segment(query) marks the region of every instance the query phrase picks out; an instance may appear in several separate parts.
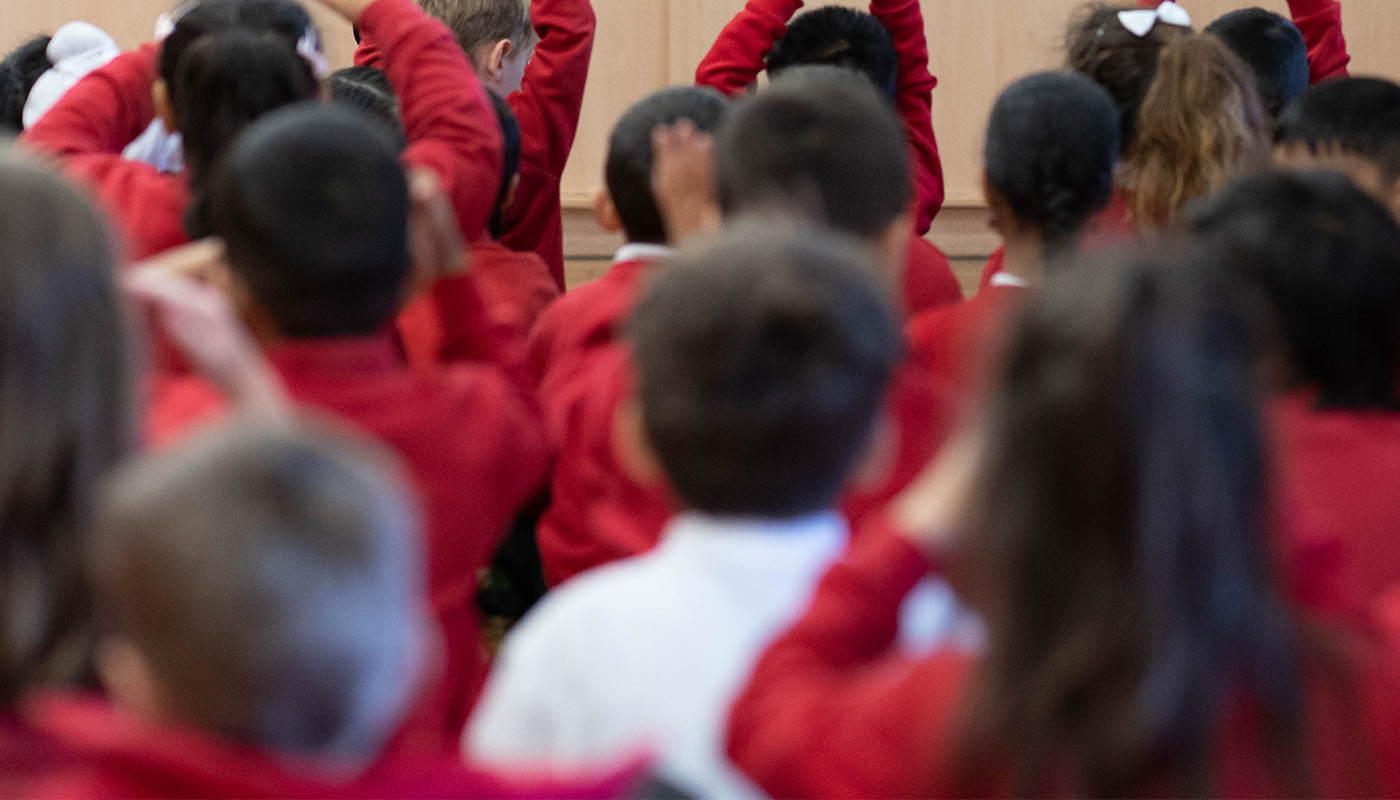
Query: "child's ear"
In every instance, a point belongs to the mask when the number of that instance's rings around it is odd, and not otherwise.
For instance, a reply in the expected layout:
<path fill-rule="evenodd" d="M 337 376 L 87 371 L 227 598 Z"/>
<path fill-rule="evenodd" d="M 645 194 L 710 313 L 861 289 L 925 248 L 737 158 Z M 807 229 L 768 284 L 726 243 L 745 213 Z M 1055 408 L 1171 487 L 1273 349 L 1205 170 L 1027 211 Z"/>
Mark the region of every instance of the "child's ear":
<path fill-rule="evenodd" d="M 136 715 L 148 719 L 157 720 L 167 718 L 172 711 L 158 680 L 145 657 L 131 641 L 121 636 L 112 636 L 103 640 L 97 651 L 97 668 L 101 682 L 107 694 L 116 706 Z"/>
<path fill-rule="evenodd" d="M 169 97 L 168 87 L 165 81 L 157 80 L 152 86 L 151 92 L 155 116 L 162 121 L 167 131 L 173 133 L 177 131 L 175 116 Z"/>
<path fill-rule="evenodd" d="M 854 486 L 871 491 L 876 491 L 888 484 L 896 466 L 898 453 L 899 425 L 896 419 L 887 411 L 881 409 L 874 424 L 864 453 L 857 463 L 849 481 Z"/>
<path fill-rule="evenodd" d="M 604 187 L 599 189 L 593 196 L 592 205 L 596 223 L 600 229 L 608 233 L 618 233 L 623 230 L 623 226 L 615 206 L 608 190 Z"/>
<path fill-rule="evenodd" d="M 511 208 L 516 198 L 521 181 L 520 173 L 516 173 L 512 178 L 506 193 L 500 206 L 502 210 Z"/>
<path fill-rule="evenodd" d="M 614 453 L 626 475 L 640 486 L 656 486 L 665 482 L 664 471 L 645 434 L 642 409 L 634 393 L 615 413 L 612 428 L 612 445 Z"/>

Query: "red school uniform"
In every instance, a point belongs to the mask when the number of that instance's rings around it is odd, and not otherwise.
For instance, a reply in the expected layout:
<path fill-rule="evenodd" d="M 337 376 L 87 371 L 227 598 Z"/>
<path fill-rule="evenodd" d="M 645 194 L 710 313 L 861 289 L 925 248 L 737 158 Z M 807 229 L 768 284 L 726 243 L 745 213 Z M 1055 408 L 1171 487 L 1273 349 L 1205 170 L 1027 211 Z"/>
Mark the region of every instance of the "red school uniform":
<path fill-rule="evenodd" d="M 1343 32 L 1342 8 L 1339 0 L 1287 0 L 1292 20 L 1301 32 L 1307 46 L 1310 69 L 1310 81 L 1313 85 L 1329 79 L 1347 76 L 1350 57 Z M 1163 0 L 1138 0 L 1138 6 L 1146 8 L 1156 8 Z"/>
<path fill-rule="evenodd" d="M 409 144 L 402 157 L 406 166 L 432 168 L 451 200 L 469 242 L 484 230 L 491 210 L 490 198 L 483 199 L 480 187 L 497 183 L 501 165 L 501 136 L 495 115 L 477 79 L 445 27 L 424 15 L 412 0 L 376 0 L 358 21 L 363 37 L 393 55 L 383 63 L 400 100 Z M 154 117 L 150 88 L 157 79 L 158 44 L 149 44 L 119 57 L 78 83 L 42 120 L 22 135 L 21 142 L 59 158 L 68 174 L 89 186 L 124 234 L 132 259 L 146 258 L 189 241 L 182 219 L 190 198 L 185 174 L 164 174 L 147 164 L 122 158 L 122 149 L 144 131 Z"/>
<path fill-rule="evenodd" d="M 984 386 L 997 338 L 1003 333 L 1010 318 L 1028 290 L 1021 285 L 1004 282 L 1006 276 L 1001 276 L 974 297 L 952 306 L 932 310 L 916 316 L 907 324 L 906 335 L 912 353 L 919 358 L 932 374 L 968 396 Z"/>
<path fill-rule="evenodd" d="M 911 236 L 901 287 L 906 313 L 912 316 L 921 312 L 959 302 L 963 299 L 961 287 L 951 268 L 950 260 L 942 251 L 926 239 L 919 236 Z"/>
<path fill-rule="evenodd" d="M 612 772 L 578 776 L 573 780 L 547 778 L 544 774 L 507 776 L 475 770 L 460 763 L 454 754 L 435 758 L 385 757 L 358 776 L 337 778 L 335 765 L 261 751 L 221 740 L 203 732 L 148 722 L 95 699 L 50 695 L 35 699 L 28 713 L 37 726 L 72 754 L 72 759 L 31 784 L 22 796 L 37 798 L 313 798 L 608 798 L 625 796 L 638 782 L 642 769 L 636 764 Z"/>
<path fill-rule="evenodd" d="M 1007 796 L 1015 791 L 1009 775 L 994 777 L 988 784 L 964 785 L 955 773 L 960 717 L 979 665 L 975 655 L 948 649 L 918 659 L 903 655 L 895 645 L 900 605 L 913 586 L 931 569 L 924 555 L 880 517 L 856 539 L 847 560 L 835 566 L 819 586 L 808 614 L 764 654 L 730 716 L 728 752 L 734 763 L 773 797 L 919 797 Z M 1391 630 L 1373 639 L 1353 643 L 1337 668 L 1347 673 L 1335 679 L 1329 667 L 1305 660 L 1306 729 L 1316 787 L 1322 796 L 1394 796 L 1400 789 L 1395 753 L 1400 751 L 1400 683 L 1393 663 L 1400 641 Z M 1272 760 L 1260 743 L 1267 735 L 1249 701 L 1232 702 L 1217 736 L 1217 789 L 1223 797 L 1268 797 L 1281 793 L 1269 770 Z M 1148 787 L 1149 795 L 1180 796 L 1180 788 Z M 1042 787 L 1045 794 L 1067 796 L 1073 789 Z"/>

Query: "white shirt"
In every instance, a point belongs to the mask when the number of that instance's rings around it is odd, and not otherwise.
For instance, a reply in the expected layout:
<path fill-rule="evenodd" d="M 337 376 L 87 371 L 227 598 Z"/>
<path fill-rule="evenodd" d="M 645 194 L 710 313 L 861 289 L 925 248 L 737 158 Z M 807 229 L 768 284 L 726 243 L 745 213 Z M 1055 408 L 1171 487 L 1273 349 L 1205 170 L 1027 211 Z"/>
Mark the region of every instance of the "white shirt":
<path fill-rule="evenodd" d="M 612 263 L 616 264 L 634 261 L 657 261 L 670 258 L 675 254 L 675 250 L 669 246 L 645 243 L 629 243 L 624 245 L 616 252 Z"/>
<path fill-rule="evenodd" d="M 728 711 L 764 650 L 804 612 L 816 585 L 829 566 L 845 552 L 850 532 L 843 518 L 832 512 L 787 522 L 721 519 L 690 513 L 673 520 L 654 551 L 582 574 L 547 596 L 508 636 L 463 742 L 474 761 L 505 766 L 544 766 L 563 770 L 597 765 L 647 749 L 657 754 L 664 776 L 703 797 L 752 797 L 762 793 L 730 764 L 724 753 Z M 923 607 L 946 625 L 954 618 L 952 594 L 945 588 L 923 593 Z"/>

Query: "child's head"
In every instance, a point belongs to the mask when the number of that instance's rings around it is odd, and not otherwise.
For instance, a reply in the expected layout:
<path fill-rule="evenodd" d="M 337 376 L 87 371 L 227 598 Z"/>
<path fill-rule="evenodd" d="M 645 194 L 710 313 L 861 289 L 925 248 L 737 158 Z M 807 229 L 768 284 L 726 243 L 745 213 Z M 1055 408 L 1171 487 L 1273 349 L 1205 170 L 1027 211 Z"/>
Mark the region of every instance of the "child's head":
<path fill-rule="evenodd" d="M 874 267 L 855 245 L 829 233 L 739 226 L 705 249 L 677 257 L 657 279 L 636 310 L 629 329 L 638 376 L 640 434 L 681 499 L 692 509 L 712 514 L 777 518 L 795 517 L 829 508 L 870 443 L 887 382 L 902 353 L 900 335 L 888 297 L 872 277 Z"/>
<path fill-rule="evenodd" d="M 1293 21 L 1259 7 L 1234 11 L 1225 15 L 1206 28 L 1206 32 L 1220 39 L 1247 64 L 1256 76 L 1262 102 L 1271 119 L 1276 117 L 1285 105 L 1308 90 L 1310 79 L 1307 45 Z"/>
<path fill-rule="evenodd" d="M 418 0 L 426 13 L 441 20 L 454 33 L 485 86 L 503 97 L 520 90 L 524 72 L 534 47 L 534 33 L 526 0 Z"/>
<path fill-rule="evenodd" d="M 522 136 L 518 119 L 508 102 L 493 92 L 489 92 L 490 98 L 493 104 L 501 131 L 503 143 L 503 162 L 502 179 L 498 192 L 495 206 L 489 225 L 489 232 L 493 238 L 499 238 L 502 232 L 502 217 L 504 212 L 511 204 L 519 184 L 519 172 L 522 148 Z"/>
<path fill-rule="evenodd" d="M 652 135 L 657 128 L 688 120 L 701 132 L 716 133 L 729 112 L 729 102 L 716 91 L 706 88 L 679 86 L 660 90 L 635 103 L 617 124 L 611 135 L 606 163 L 606 192 L 595 197 L 595 210 L 600 226 L 609 231 L 623 230 L 629 242 L 659 244 L 667 243 L 667 230 L 652 189 L 653 152 Z"/>
<path fill-rule="evenodd" d="M 1275 159 L 1279 164 L 1289 167 L 1336 169 L 1345 173 L 1400 218 L 1400 85 L 1385 80 L 1369 78 L 1353 78 L 1328 81 L 1313 88 L 1286 108 L 1279 118 L 1276 131 Z"/>
<path fill-rule="evenodd" d="M 377 447 L 313 426 L 266 427 L 244 422 L 197 437 L 175 451 L 138 461 L 119 473 L 106 488 L 97 511 L 92 562 L 99 598 L 114 633 L 101 649 L 102 678 L 115 702 L 136 713 L 198 728 L 251 747 L 356 766 L 375 756 L 397 725 L 420 682 L 427 624 L 419 518 L 406 486 Z"/>
<path fill-rule="evenodd" d="M 319 59 L 319 37 L 306 10 L 291 0 L 197 0 L 180 12 L 160 51 L 159 78 L 153 90 L 157 111 L 171 129 L 182 134 L 186 168 L 197 200 L 188 223 L 195 235 L 205 235 L 200 199 L 215 162 L 246 126 L 273 109 L 318 96 L 320 76 L 313 62 Z"/>
<path fill-rule="evenodd" d="M 811 11 L 793 19 L 785 35 L 774 44 L 766 63 L 770 78 L 776 78 L 791 67 L 823 65 L 852 69 L 868 77 L 891 102 L 895 100 L 898 75 L 898 54 L 890 33 L 876 17 L 858 10 L 837 6 L 832 6 Z"/>
<path fill-rule="evenodd" d="M 235 279 L 235 299 L 256 334 L 294 338 L 312 338 L 371 335 L 380 332 L 394 313 L 409 272 L 407 182 L 394 144 L 381 125 L 356 110 L 334 105 L 310 104 L 275 112 L 248 129 L 233 146 L 211 180 L 209 210 L 212 232 L 226 241 L 228 261 Z"/>
<path fill-rule="evenodd" d="M 987 197 L 993 211 L 993 224 L 1009 236 L 1028 230 L 1040 238 L 1048 256 L 1073 249 L 1083 225 L 1106 205 L 1111 193 L 1119 146 L 1119 112 L 1105 89 L 1079 73 L 1064 72 L 1035 75 L 1016 82 L 1002 93 L 991 113 L 984 150 Z"/>
<path fill-rule="evenodd" d="M 1130 210 L 1135 225 L 1143 229 L 1162 229 L 1174 225 L 1186 203 L 1217 191 L 1236 178 L 1267 166 L 1270 125 L 1259 99 L 1255 78 L 1243 62 L 1218 39 L 1203 34 L 1180 38 L 1162 50 L 1156 75 L 1140 109 L 1137 137 L 1125 159 L 1131 191 Z"/>
<path fill-rule="evenodd" d="M 97 483 L 134 446 L 134 401 L 125 320 L 113 280 L 116 264 L 106 225 L 87 197 L 49 172 L 0 151 L 0 403 L 0 438 L 5 442 L 0 463 L 0 552 L 0 619 L 0 716 L 26 691 L 39 684 L 70 684 L 90 677 L 90 604 L 83 562 L 83 547 Z"/>
<path fill-rule="evenodd" d="M 770 87 L 739 105 L 723 128 L 716 144 L 717 191 L 724 215 L 787 216 L 818 227 L 829 227 L 877 245 L 890 273 L 904 260 L 913 226 L 908 211 L 912 188 L 904 130 L 892 109 L 863 77 L 844 69 L 833 67 L 805 67 L 789 70 Z"/>
<path fill-rule="evenodd" d="M 31 90 L 40 77 L 52 67 L 46 51 L 51 40 L 49 36 L 38 36 L 29 40 L 0 61 L 0 133 L 18 134 L 23 128 L 23 111 Z"/>
<path fill-rule="evenodd" d="M 353 66 L 336 71 L 329 76 L 328 85 L 332 102 L 342 103 L 365 112 L 370 116 L 384 123 L 393 134 L 396 142 L 402 148 L 407 146 L 403 126 L 400 102 L 384 70 L 369 66 Z"/>
<path fill-rule="evenodd" d="M 1145 36 L 1139 37 L 1122 24 L 1118 14 L 1124 11 L 1133 10 L 1133 6 L 1113 6 L 1098 3 L 1088 6 L 1068 27 L 1066 43 L 1069 68 L 1086 75 L 1109 91 L 1120 111 L 1122 128 L 1121 147 L 1125 153 L 1135 141 L 1139 109 L 1156 73 L 1158 57 L 1164 46 L 1191 33 L 1191 29 L 1159 20 Z"/>
<path fill-rule="evenodd" d="M 1387 210 L 1338 172 L 1268 173 L 1235 184 L 1192 213 L 1191 223 L 1226 269 L 1237 270 L 1269 299 L 1287 348 L 1303 382 L 1317 391 L 1320 407 L 1395 410 L 1400 403 L 1400 229 Z"/>

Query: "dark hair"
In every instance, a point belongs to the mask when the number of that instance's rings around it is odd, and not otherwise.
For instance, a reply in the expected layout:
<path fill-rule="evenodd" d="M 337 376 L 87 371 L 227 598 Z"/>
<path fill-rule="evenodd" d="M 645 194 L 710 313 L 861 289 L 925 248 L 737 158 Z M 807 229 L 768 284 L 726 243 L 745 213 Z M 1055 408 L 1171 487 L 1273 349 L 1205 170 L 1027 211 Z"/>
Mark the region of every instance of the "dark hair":
<path fill-rule="evenodd" d="M 210 184 L 210 216 L 214 233 L 226 240 L 229 263 L 285 336 L 296 338 L 368 335 L 378 332 L 393 314 L 409 268 L 407 237 L 407 184 L 395 146 L 380 124 L 355 109 L 332 104 L 305 104 L 270 114 L 243 134 L 220 163 Z"/>
<path fill-rule="evenodd" d="M 880 235 L 907 209 L 912 188 L 904 130 L 893 111 L 864 78 L 838 67 L 801 67 L 786 71 L 771 87 L 741 104 L 721 132 L 716 149 L 719 202 L 725 214 L 770 213 L 775 209 L 797 215 L 810 223 L 866 238 Z"/>
<path fill-rule="evenodd" d="M 282 106 L 316 97 L 319 87 L 313 69 L 297 51 L 298 43 L 309 33 L 315 41 L 316 32 L 308 13 L 292 0 L 199 0 L 178 16 L 173 30 L 162 45 L 159 67 L 183 142 L 186 168 L 193 201 L 186 217 L 186 227 L 195 238 L 208 235 L 204 191 L 214 163 L 248 124 Z"/>
<path fill-rule="evenodd" d="M 43 74 L 52 67 L 46 52 L 52 37 L 47 36 L 36 36 L 23 44 L 0 61 L 0 133 L 9 132 L 18 134 L 23 128 L 23 110 L 33 86 Z"/>
<path fill-rule="evenodd" d="M 534 36 L 528 5 L 524 0 L 418 0 L 425 13 L 442 21 L 454 34 L 467 57 L 475 62 L 477 49 L 484 45 L 493 45 L 500 40 L 510 40 L 518 49 L 526 46 Z"/>
<path fill-rule="evenodd" d="M 407 144 L 402 119 L 400 102 L 385 72 L 375 67 L 367 66 L 353 66 L 333 72 L 328 79 L 331 100 L 364 111 L 370 116 L 384 123 L 401 151 Z"/>
<path fill-rule="evenodd" d="M 1286 104 L 1307 91 L 1311 79 L 1307 46 L 1296 24 L 1280 15 L 1261 8 L 1249 8 L 1227 13 L 1207 27 L 1205 32 L 1220 39 L 1248 65 L 1256 77 L 1262 101 L 1270 118 L 1275 118 Z"/>
<path fill-rule="evenodd" d="M 770 78 L 776 78 L 791 67 L 825 65 L 850 69 L 865 75 L 891 103 L 895 102 L 898 77 L 898 53 L 890 33 L 875 16 L 855 9 L 833 6 L 814 10 L 800 15 L 791 21 L 785 35 L 775 42 L 766 62 Z"/>
<path fill-rule="evenodd" d="M 1356 156 L 1376 165 L 1388 184 L 1400 179 L 1400 86 L 1390 81 L 1373 78 L 1348 78 L 1328 81 L 1316 86 L 1285 108 L 1277 123 L 1275 137 L 1280 144 L 1302 144 L 1316 154 L 1332 150 Z"/>
<path fill-rule="evenodd" d="M 1119 109 L 1121 117 L 1121 148 L 1124 153 L 1135 143 L 1139 110 L 1156 74 L 1158 57 L 1163 47 L 1182 36 L 1191 33 L 1191 29 L 1160 22 L 1144 37 L 1138 37 L 1121 24 L 1118 15 L 1121 11 L 1132 10 L 1133 6 L 1112 6 L 1096 2 L 1088 6 L 1069 26 L 1066 39 L 1068 67 L 1089 77 L 1108 91 Z"/>
<path fill-rule="evenodd" d="M 142 459 L 120 472 L 104 490 L 97 516 L 92 562 L 99 594 L 113 627 L 141 653 L 182 718 L 227 739 L 267 750 L 318 756 L 363 757 L 376 755 L 396 722 L 394 714 L 413 691 L 413 660 L 420 655 L 424 591 L 420 521 L 408 489 L 376 446 L 311 426 L 267 427 L 243 421 L 196 437 L 174 451 Z"/>
<path fill-rule="evenodd" d="M 1182 796 L 1210 796 L 1221 721 L 1241 695 L 1255 702 L 1284 792 L 1307 792 L 1300 661 L 1291 616 L 1273 583 L 1266 527 L 1265 459 L 1259 394 L 1253 380 L 1260 352 L 1256 311 L 1220 271 L 1204 269 L 1196 259 L 1136 255 L 1099 257 L 1065 273 L 1025 308 L 1014 329 L 984 423 L 987 438 L 964 549 L 993 589 L 986 604 L 990 646 L 968 710 L 963 756 L 970 780 L 1012 773 L 1015 795 L 1036 794 L 1057 776 L 1075 782 L 1054 791 L 1083 796 L 1130 796 L 1163 790 Z"/>
<path fill-rule="evenodd" d="M 0 647 L 0 709 L 12 709 L 17 698 L 37 685 L 86 685 L 92 681 L 92 609 L 82 554 L 97 482 L 135 445 L 135 416 L 126 326 L 113 278 L 117 264 L 105 222 L 84 195 L 46 171 L 6 154 L 0 160 L 0 431 L 4 446 L 0 465 Z"/>
<path fill-rule="evenodd" d="M 508 102 L 493 92 L 487 92 L 492 101 L 503 137 L 503 164 L 502 177 L 488 231 L 494 239 L 502 234 L 504 206 L 520 167 L 522 144 L 521 131 L 518 119 Z"/>
<path fill-rule="evenodd" d="M 902 353 L 899 332 L 889 298 L 877 287 L 869 257 L 842 238 L 814 230 L 766 231 L 741 225 L 706 249 L 674 258 L 638 306 L 630 326 L 645 433 L 679 496 L 692 508 L 708 513 L 768 517 L 793 517 L 830 508 L 870 438 L 887 382 Z"/>
<path fill-rule="evenodd" d="M 606 164 L 606 185 L 629 242 L 663 244 L 667 241 L 666 227 L 652 190 L 652 133 L 657 128 L 689 119 L 701 131 L 712 133 L 717 132 L 728 112 L 728 101 L 718 92 L 707 88 L 680 86 L 660 90 L 637 102 L 624 115 L 611 134 Z"/>
<path fill-rule="evenodd" d="M 1236 270 L 1269 297 L 1290 354 L 1303 379 L 1318 390 L 1318 406 L 1328 408 L 1397 410 L 1400 403 L 1400 229 L 1387 210 L 1342 175 L 1326 172 L 1268 174 L 1240 181 L 1192 212 L 1192 228 L 1209 243 L 1224 269 Z"/>
<path fill-rule="evenodd" d="M 1119 152 L 1119 112 L 1106 90 L 1080 74 L 1063 72 L 1035 75 L 1016 82 L 1002 93 L 991 112 L 984 152 L 988 181 L 1019 219 L 1041 228 L 1047 257 L 1074 249 L 1082 226 L 1106 205 L 1113 189 L 1115 163 Z"/>

